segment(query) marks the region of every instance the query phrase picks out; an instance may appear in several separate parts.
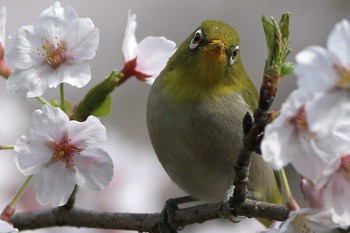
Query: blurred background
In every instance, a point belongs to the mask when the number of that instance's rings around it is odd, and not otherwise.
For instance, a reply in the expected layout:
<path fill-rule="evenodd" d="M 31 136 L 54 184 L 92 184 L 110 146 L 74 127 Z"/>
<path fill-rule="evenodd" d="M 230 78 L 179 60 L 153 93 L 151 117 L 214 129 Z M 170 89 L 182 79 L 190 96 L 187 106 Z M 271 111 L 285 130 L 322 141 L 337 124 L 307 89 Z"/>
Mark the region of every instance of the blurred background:
<path fill-rule="evenodd" d="M 350 7 L 350 0 L 296 0 L 292 1 L 282 0 L 218 0 L 214 1 L 186 0 L 171 1 L 167 0 L 97 0 L 61 0 L 62 5 L 72 5 L 81 17 L 89 17 L 100 30 L 100 44 L 95 58 L 90 63 L 92 71 L 92 80 L 85 88 L 77 89 L 66 85 L 66 98 L 77 104 L 87 91 L 114 69 L 120 70 L 123 66 L 121 47 L 129 9 L 137 15 L 138 26 L 136 32 L 137 40 L 141 41 L 145 36 L 164 36 L 174 41 L 179 45 L 204 19 L 213 19 L 222 20 L 233 26 L 241 35 L 241 55 L 246 69 L 255 84 L 259 89 L 267 50 L 261 22 L 261 15 L 272 16 L 279 20 L 282 13 L 291 12 L 290 32 L 292 53 L 288 60 L 293 61 L 297 52 L 310 45 L 326 45 L 327 37 L 333 26 L 342 19 L 349 19 Z M 146 102 L 150 86 L 133 78 L 115 90 L 112 96 L 112 113 L 100 120 L 107 127 L 108 141 L 101 146 L 113 157 L 115 168 L 115 175 L 110 185 L 105 190 L 97 192 L 82 190 L 78 193 L 77 206 L 100 211 L 129 212 L 159 212 L 168 198 L 184 195 L 170 180 L 157 161 L 149 140 L 146 126 L 145 115 Z M 33 98 L 24 102 L 7 94 L 4 79 L 0 79 L 0 145 L 13 144 L 18 137 L 29 130 L 32 111 L 42 106 Z M 20 1 L 16 0 L 0 0 L 0 4 L 7 7 L 7 36 L 23 25 L 34 24 L 39 14 L 55 1 L 43 0 Z M 0 210 L 8 203 L 19 186 L 25 179 L 17 170 L 13 159 L 14 151 L 0 151 Z M 244 219 L 240 224 L 219 220 L 188 226 L 181 232 L 255 232 L 263 227 L 253 219 Z M 17 212 L 42 208 L 36 202 L 32 182 L 18 205 Z M 273 108 L 277 110 L 295 86 L 295 77 L 286 77 L 282 82 Z M 65 228 L 39 229 L 37 232 L 112 232 L 111 230 Z M 298 176 L 289 168 L 288 174 L 299 202 L 303 201 L 298 192 Z M 44 97 L 48 99 L 58 97 L 58 88 L 47 92 Z M 8 52 L 12 43 L 7 39 L 5 47 Z"/>

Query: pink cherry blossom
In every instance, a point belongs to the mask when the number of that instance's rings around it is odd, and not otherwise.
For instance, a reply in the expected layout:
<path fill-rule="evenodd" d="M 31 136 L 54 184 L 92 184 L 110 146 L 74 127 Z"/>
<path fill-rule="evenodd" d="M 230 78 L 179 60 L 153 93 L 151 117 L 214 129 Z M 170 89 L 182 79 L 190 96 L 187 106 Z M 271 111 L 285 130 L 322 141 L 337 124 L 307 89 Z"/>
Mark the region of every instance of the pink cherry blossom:
<path fill-rule="evenodd" d="M 145 38 L 139 43 L 137 43 L 135 35 L 136 28 L 137 24 L 136 19 L 136 15 L 134 14 L 131 15 L 129 10 L 128 20 L 127 25 L 125 31 L 125 36 L 123 41 L 122 50 L 124 57 L 125 66 L 122 71 L 124 73 L 124 77 L 121 79 L 121 83 L 132 76 L 136 76 L 140 80 L 144 81 L 149 84 L 152 84 L 161 71 L 166 66 L 168 59 L 172 56 L 175 51 L 176 44 L 172 41 L 169 40 L 164 37 L 159 37 L 149 36 Z"/>

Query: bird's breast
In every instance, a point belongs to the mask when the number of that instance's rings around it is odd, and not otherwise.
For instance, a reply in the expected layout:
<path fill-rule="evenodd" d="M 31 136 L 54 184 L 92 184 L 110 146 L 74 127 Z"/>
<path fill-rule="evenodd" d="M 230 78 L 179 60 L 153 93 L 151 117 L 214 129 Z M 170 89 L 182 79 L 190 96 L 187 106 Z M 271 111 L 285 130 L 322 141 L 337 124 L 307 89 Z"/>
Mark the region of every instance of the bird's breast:
<path fill-rule="evenodd" d="M 147 122 L 150 138 L 159 160 L 168 174 L 175 183 L 191 195 L 200 199 L 211 202 L 219 200 L 227 189 L 233 182 L 234 176 L 234 171 L 233 166 L 236 161 L 239 152 L 242 146 L 242 123 L 243 117 L 248 110 L 248 106 L 240 95 L 232 93 L 223 96 L 198 100 L 188 103 L 175 104 L 170 102 L 166 92 L 162 91 L 159 87 L 153 86 L 148 100 L 147 113 Z"/>

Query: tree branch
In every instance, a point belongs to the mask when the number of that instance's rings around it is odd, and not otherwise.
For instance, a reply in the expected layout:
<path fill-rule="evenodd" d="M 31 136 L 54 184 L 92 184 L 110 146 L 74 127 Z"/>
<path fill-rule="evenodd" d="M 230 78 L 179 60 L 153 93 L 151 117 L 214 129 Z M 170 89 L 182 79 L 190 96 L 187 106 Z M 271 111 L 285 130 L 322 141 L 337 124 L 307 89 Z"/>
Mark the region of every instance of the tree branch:
<path fill-rule="evenodd" d="M 63 207 L 55 208 L 15 214 L 11 220 L 14 225 L 21 230 L 30 230 L 49 227 L 60 226 L 65 226 L 108 229 L 131 230 L 143 232 L 152 232 L 155 226 L 157 226 L 160 220 L 160 213 L 123 213 L 101 212 L 86 210 L 74 207 L 70 210 Z M 220 218 L 221 215 L 220 204 L 206 204 L 175 210 L 173 222 L 177 227 L 183 227 L 190 224 L 197 223 L 202 223 L 211 220 Z M 248 199 L 238 207 L 231 210 L 234 215 L 253 217 L 258 217 L 283 221 L 288 217 L 288 209 L 284 206 L 277 205 L 254 201 Z"/>
<path fill-rule="evenodd" d="M 244 202 L 248 193 L 247 187 L 250 163 L 252 152 L 259 150 L 265 126 L 271 121 L 271 114 L 269 114 L 269 110 L 274 100 L 282 75 L 288 75 L 292 70 L 292 65 L 284 62 L 290 52 L 289 43 L 289 13 L 284 13 L 278 25 L 272 17 L 270 21 L 263 16 L 262 18 L 268 49 L 268 57 L 266 61 L 265 66 L 262 85 L 260 91 L 260 95 L 258 108 L 254 112 L 254 123 L 249 114 L 245 116 L 243 123 L 244 138 L 243 141 L 243 148 L 240 153 L 235 168 L 236 175 L 234 183 L 235 188 L 233 197 L 230 202 L 237 205 Z M 282 71 L 288 72 L 284 74 Z"/>

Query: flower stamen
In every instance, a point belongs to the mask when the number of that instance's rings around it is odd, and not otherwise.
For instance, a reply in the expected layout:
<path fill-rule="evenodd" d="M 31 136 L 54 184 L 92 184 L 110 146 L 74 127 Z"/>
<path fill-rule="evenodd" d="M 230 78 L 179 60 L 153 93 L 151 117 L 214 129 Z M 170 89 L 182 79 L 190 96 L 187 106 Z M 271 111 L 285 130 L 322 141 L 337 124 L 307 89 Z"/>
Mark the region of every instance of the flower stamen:
<path fill-rule="evenodd" d="M 56 35 L 55 39 L 59 42 L 53 43 L 43 37 L 41 39 L 43 43 L 42 47 L 37 49 L 39 57 L 40 56 L 44 56 L 45 58 L 46 63 L 47 63 L 54 69 L 55 69 L 63 63 L 67 61 L 66 60 L 65 54 L 66 48 L 65 44 L 62 40 L 58 40 L 58 38 Z M 41 49 L 45 52 L 42 53 L 40 51 Z"/>
<path fill-rule="evenodd" d="M 343 89 L 350 90 L 350 70 L 347 68 L 343 66 L 335 64 L 336 65 L 333 65 L 335 71 L 339 78 L 336 83 L 336 87 L 340 89 Z"/>
<path fill-rule="evenodd" d="M 296 115 L 290 119 L 290 123 L 293 125 L 294 125 L 298 132 L 305 133 L 307 133 L 309 128 L 308 125 L 305 112 L 305 107 L 303 106 L 301 107 L 300 107 Z"/>
<path fill-rule="evenodd" d="M 295 232 L 300 233 L 315 233 L 315 231 L 311 229 L 307 223 L 307 222 L 304 215 L 299 215 L 295 217 L 293 224 L 295 228 Z"/>
<path fill-rule="evenodd" d="M 50 146 L 54 149 L 53 158 L 55 160 L 62 160 L 65 164 L 66 167 L 70 167 L 74 166 L 74 163 L 72 157 L 76 154 L 83 150 L 70 143 L 71 140 L 66 136 L 64 137 L 63 137 L 61 141 L 57 143 L 54 143 Z"/>

